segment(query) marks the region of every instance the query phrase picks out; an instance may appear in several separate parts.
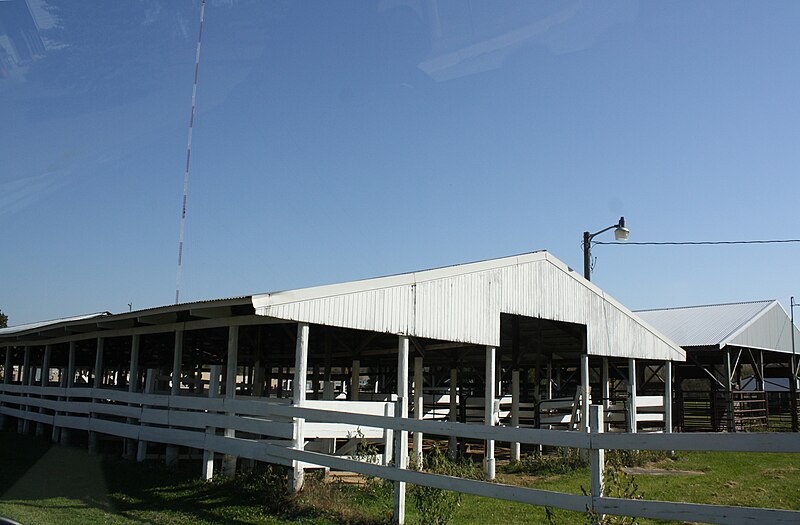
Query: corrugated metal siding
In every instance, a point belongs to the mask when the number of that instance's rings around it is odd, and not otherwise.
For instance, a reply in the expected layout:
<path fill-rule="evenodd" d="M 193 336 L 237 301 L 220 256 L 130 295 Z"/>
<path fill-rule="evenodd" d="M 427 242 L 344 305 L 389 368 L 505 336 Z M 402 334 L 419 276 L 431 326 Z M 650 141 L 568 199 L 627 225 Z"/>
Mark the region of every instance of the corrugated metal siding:
<path fill-rule="evenodd" d="M 761 349 L 788 353 L 792 353 L 791 333 L 790 329 L 791 323 L 790 319 L 779 303 L 774 302 L 770 307 L 754 320 L 746 325 L 738 334 L 734 334 L 725 343 L 731 345 Z M 800 333 L 795 326 L 796 344 L 800 342 Z"/>
<path fill-rule="evenodd" d="M 566 265 L 544 252 L 529 255 L 393 277 L 318 288 L 315 298 L 315 289 L 311 289 L 253 296 L 253 303 L 258 314 L 282 319 L 381 332 L 484 345 L 500 345 L 500 312 L 587 325 L 587 343 L 590 354 L 655 359 L 683 360 L 686 356 L 681 349 L 639 322 L 632 314 L 592 285 L 567 269 Z"/>
<path fill-rule="evenodd" d="M 763 310 L 775 302 L 773 301 L 758 301 L 752 302 L 640 311 L 635 312 L 638 316 L 671 339 L 682 346 L 715 346 L 722 343 L 739 329 L 743 327 Z"/>

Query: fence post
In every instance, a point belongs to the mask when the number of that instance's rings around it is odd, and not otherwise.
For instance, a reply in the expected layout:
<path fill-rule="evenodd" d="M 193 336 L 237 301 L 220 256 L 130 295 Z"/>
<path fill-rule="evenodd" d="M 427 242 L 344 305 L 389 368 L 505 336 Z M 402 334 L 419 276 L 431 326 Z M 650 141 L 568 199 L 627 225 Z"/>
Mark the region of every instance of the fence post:
<path fill-rule="evenodd" d="M 603 496 L 604 478 L 604 450 L 595 448 L 592 443 L 591 436 L 603 432 L 604 422 L 603 405 L 591 405 L 590 410 L 590 452 L 589 456 L 590 460 L 591 511 L 595 509 L 595 499 Z M 595 516 L 597 521 L 602 520 L 602 516 Z"/>
<path fill-rule="evenodd" d="M 408 379 L 409 337 L 400 335 L 398 345 L 398 363 L 397 402 L 395 410 L 395 417 L 402 418 L 408 418 L 408 396 L 409 392 Z M 405 520 L 406 498 L 406 483 L 401 481 L 394 481 L 394 500 L 393 523 L 400 525 L 404 524 Z M 408 465 L 408 431 L 401 430 L 395 432 L 396 443 L 395 450 L 395 468 L 406 469 Z"/>
<path fill-rule="evenodd" d="M 216 436 L 216 427 L 206 427 L 206 446 L 204 453 L 202 468 L 202 479 L 208 481 L 213 478 L 214 458 L 214 450 L 208 446 L 208 436 Z M 220 365 L 211 365 L 210 370 L 209 390 L 208 395 L 209 398 L 215 398 L 219 396 Z"/>
<path fill-rule="evenodd" d="M 147 369 L 145 378 L 144 391 L 145 394 L 152 394 L 155 387 L 155 383 L 156 369 Z M 141 463 L 145 461 L 147 454 L 147 440 L 142 439 L 140 434 L 140 438 L 137 445 L 136 461 Z M 142 403 L 142 411 L 146 410 L 146 405 Z M 145 426 L 144 424 L 140 421 L 140 426 Z M 144 400 L 146 401 L 146 395 Z"/>

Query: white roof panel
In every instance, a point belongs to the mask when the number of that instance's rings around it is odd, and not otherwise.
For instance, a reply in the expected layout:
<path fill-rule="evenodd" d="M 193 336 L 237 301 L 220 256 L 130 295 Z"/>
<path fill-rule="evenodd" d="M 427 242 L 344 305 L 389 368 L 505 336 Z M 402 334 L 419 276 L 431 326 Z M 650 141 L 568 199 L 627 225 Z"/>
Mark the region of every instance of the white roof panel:
<path fill-rule="evenodd" d="M 776 300 L 757 301 L 636 311 L 637 315 L 671 339 L 684 347 L 714 346 L 721 348 L 727 345 L 741 346 L 781 352 L 791 352 L 790 318 Z M 795 326 L 795 335 L 800 337 L 800 333 Z"/>
<path fill-rule="evenodd" d="M 547 252 L 542 251 L 510 257 L 379 278 L 252 296 L 256 314 L 287 320 L 474 344 L 498 346 L 500 338 L 500 314 L 505 313 L 587 325 L 587 345 L 589 354 L 661 360 L 685 360 L 685 353 L 678 345 L 644 323 L 630 311 Z"/>

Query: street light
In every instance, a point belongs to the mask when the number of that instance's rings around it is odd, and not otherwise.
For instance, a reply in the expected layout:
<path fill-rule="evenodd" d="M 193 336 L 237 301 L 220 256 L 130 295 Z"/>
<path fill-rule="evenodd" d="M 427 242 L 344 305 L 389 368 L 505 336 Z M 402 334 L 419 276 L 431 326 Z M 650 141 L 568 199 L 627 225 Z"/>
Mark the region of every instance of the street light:
<path fill-rule="evenodd" d="M 627 241 L 629 237 L 630 231 L 625 226 L 625 217 L 620 217 L 619 222 L 616 224 L 603 229 L 594 233 L 590 233 L 586 230 L 583 234 L 584 277 L 588 280 L 590 280 L 591 270 L 591 242 L 594 237 L 607 231 L 615 228 L 615 239 L 618 241 Z"/>

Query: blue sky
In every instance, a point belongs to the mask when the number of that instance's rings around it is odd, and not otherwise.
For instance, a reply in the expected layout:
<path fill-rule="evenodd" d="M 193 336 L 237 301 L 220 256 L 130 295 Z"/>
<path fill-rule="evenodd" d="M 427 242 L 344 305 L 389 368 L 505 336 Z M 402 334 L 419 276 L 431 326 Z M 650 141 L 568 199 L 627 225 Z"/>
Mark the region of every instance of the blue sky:
<path fill-rule="evenodd" d="M 316 2 L 207 0 L 192 156 L 181 300 L 192 301 L 344 281 L 546 249 L 580 272 L 582 231 L 599 231 L 625 215 L 634 241 L 683 241 L 798 238 L 800 181 L 800 4 L 796 2 L 543 2 L 445 1 Z M 169 304 L 174 298 L 184 163 L 200 1 L 72 2 L 61 0 L 2 0 L 0 4 L 0 200 L 3 246 L 0 252 L 0 307 L 15 324 L 103 310 L 117 312 Z M 800 296 L 799 244 L 711 247 L 595 246 L 595 282 L 632 309 L 689 305 Z"/>

